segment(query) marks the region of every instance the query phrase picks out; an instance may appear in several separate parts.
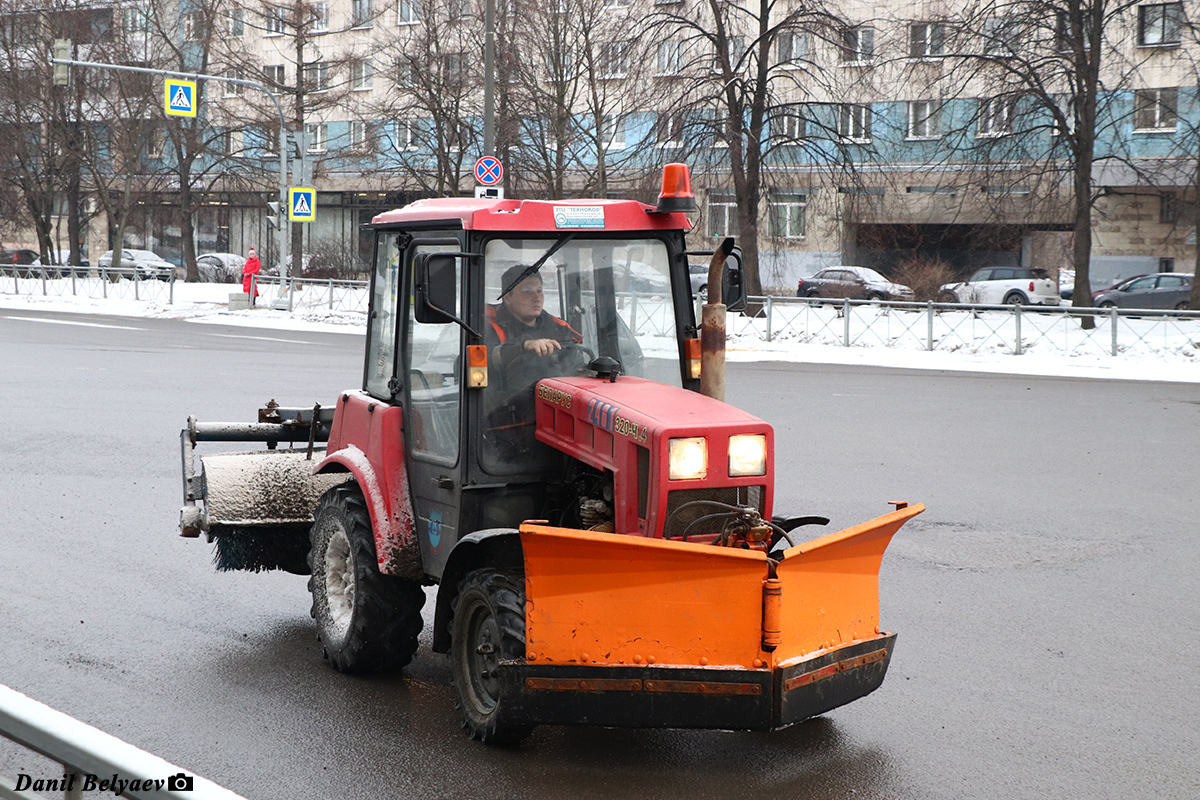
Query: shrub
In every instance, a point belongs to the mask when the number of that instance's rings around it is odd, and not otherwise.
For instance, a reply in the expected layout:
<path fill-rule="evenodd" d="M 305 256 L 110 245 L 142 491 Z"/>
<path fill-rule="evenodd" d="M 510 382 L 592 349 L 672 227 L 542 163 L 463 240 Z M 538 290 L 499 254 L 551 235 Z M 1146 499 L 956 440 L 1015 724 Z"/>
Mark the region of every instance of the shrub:
<path fill-rule="evenodd" d="M 891 277 L 892 281 L 909 286 L 914 291 L 915 299 L 919 301 L 938 300 L 939 289 L 942 285 L 956 281 L 956 273 L 948 263 L 937 258 L 914 256 L 900 262 Z"/>

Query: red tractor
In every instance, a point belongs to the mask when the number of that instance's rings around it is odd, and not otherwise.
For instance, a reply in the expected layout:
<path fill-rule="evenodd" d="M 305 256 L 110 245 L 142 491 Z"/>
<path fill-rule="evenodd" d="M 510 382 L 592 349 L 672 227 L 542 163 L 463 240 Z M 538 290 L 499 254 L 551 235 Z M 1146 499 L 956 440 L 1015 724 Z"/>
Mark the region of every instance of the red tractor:
<path fill-rule="evenodd" d="M 881 685 L 895 642 L 878 623 L 878 568 L 891 535 L 924 507 L 903 505 L 875 520 L 801 544 L 790 538 L 798 526 L 827 520 L 774 513 L 773 430 L 768 423 L 723 402 L 723 293 L 733 307 L 741 301 L 731 240 L 714 253 L 689 253 L 684 244 L 693 202 L 683 166 L 670 166 L 658 207 L 627 200 L 531 201 L 457 198 L 424 200 L 377 216 L 363 387 L 342 393 L 330 409 L 264 408 L 256 424 L 190 423 L 182 433 L 185 502 L 181 533 L 216 541 L 218 568 L 287 570 L 311 575 L 312 613 L 328 659 L 338 671 L 363 672 L 404 667 L 416 652 L 426 586 L 437 584 L 432 649 L 448 654 L 467 732 L 485 742 L 517 742 L 539 723 L 776 730 L 862 697 Z M 702 333 L 689 285 L 689 256 L 713 257 Z M 198 441 L 266 441 L 259 451 L 194 457 Z"/>

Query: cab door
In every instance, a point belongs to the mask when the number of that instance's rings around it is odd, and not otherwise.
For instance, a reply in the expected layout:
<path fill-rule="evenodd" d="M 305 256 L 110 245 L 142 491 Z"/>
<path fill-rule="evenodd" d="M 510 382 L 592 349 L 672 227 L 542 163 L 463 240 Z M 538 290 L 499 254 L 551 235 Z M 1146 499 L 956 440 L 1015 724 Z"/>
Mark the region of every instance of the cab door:
<path fill-rule="evenodd" d="M 414 259 L 420 253 L 461 251 L 461 244 L 457 238 L 422 236 L 412 241 L 405 252 L 406 298 L 399 381 L 403 384 L 402 396 L 405 412 L 404 431 L 410 484 L 423 563 L 430 574 L 439 575 L 450 551 L 460 536 L 460 505 L 462 489 L 462 374 L 463 330 L 457 323 L 423 323 L 416 318 L 412 292 Z M 454 308 L 446 309 L 457 316 L 462 314 L 463 260 L 456 259 L 456 290 Z"/>

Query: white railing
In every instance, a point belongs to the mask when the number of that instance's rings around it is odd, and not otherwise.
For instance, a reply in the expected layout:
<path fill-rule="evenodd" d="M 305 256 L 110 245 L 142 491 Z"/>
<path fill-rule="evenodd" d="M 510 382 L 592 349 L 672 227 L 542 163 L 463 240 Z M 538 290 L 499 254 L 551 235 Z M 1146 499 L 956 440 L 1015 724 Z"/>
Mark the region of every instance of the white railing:
<path fill-rule="evenodd" d="M 4 800 L 38 800 L 47 791 L 61 792 L 67 800 L 82 797 L 85 792 L 133 798 L 173 798 L 177 800 L 245 800 L 241 796 L 121 740 L 0 684 L 0 734 L 13 741 L 62 765 L 62 770 L 49 774 L 19 773 L 14 781 L 0 776 L 0 797 Z"/>
<path fill-rule="evenodd" d="M 365 281 L 327 279 L 292 279 L 260 275 L 254 280 L 260 295 L 256 303 L 266 307 L 284 309 L 291 312 L 321 310 L 355 312 L 366 314 L 369 306 L 369 283 Z"/>
<path fill-rule="evenodd" d="M 807 343 L 940 351 L 995 352 L 1019 355 L 1036 352 L 1075 355 L 1094 353 L 1116 356 L 1138 352 L 1171 353 L 1200 364 L 1200 312 L 1052 306 L 981 305 L 763 297 L 751 298 L 755 313 L 731 316 L 727 327 L 730 337 L 764 341 L 795 340 Z"/>
<path fill-rule="evenodd" d="M 38 295 L 48 297 L 81 297 L 93 299 L 119 299 L 173 303 L 175 278 L 171 276 L 168 280 L 148 279 L 134 268 L 101 268 L 11 265 L 0 268 L 0 294 L 25 295 Z"/>

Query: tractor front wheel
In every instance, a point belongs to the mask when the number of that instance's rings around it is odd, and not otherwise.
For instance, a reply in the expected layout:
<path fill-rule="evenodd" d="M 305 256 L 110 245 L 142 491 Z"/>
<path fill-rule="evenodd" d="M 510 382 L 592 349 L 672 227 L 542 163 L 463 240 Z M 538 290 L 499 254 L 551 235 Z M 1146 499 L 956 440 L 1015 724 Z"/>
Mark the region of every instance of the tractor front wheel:
<path fill-rule="evenodd" d="M 324 494 L 318 506 L 310 535 L 311 540 L 309 589 L 312 595 L 312 614 L 327 658 L 336 669 L 343 672 L 375 672 L 402 668 L 412 660 L 417 648 L 417 639 L 423 624 L 421 609 L 425 600 L 425 592 L 417 582 L 383 574 L 379 571 L 371 524 L 363 495 L 353 483 L 333 487 Z"/>
<path fill-rule="evenodd" d="M 519 578 L 488 569 L 471 571 L 461 581 L 453 604 L 451 653 L 453 677 L 459 706 L 463 714 L 463 725 L 472 738 L 488 744 L 515 744 L 530 734 L 533 726 L 513 723 L 506 719 L 506 701 L 500 680 L 499 669 L 501 661 L 525 658 L 525 594 Z"/>

